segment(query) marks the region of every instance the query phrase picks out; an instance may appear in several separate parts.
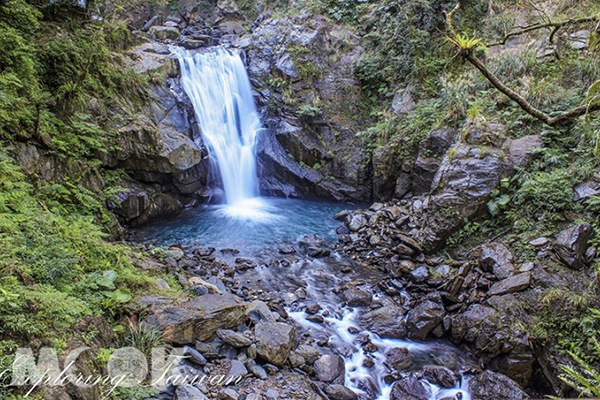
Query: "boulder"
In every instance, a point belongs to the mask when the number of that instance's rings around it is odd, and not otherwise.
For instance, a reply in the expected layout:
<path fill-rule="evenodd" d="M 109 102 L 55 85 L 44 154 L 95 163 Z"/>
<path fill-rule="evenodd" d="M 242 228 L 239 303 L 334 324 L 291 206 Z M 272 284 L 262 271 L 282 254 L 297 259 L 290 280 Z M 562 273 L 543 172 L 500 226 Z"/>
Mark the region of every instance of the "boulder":
<path fill-rule="evenodd" d="M 445 312 L 443 305 L 441 303 L 430 300 L 426 300 L 419 303 L 413 308 L 408 313 L 406 326 L 409 337 L 418 340 L 424 340 L 433 329 L 442 322 Z"/>
<path fill-rule="evenodd" d="M 560 260 L 566 265 L 571 268 L 579 268 L 583 266 L 585 262 L 585 255 L 589 245 L 589 241 L 594 235 L 593 227 L 589 224 L 583 223 L 566 229 L 557 234 L 554 249 Z"/>
<path fill-rule="evenodd" d="M 412 374 L 394 383 L 391 392 L 390 396 L 390 400 L 429 400 L 429 395 L 427 391 L 423 385 Z"/>
<path fill-rule="evenodd" d="M 458 380 L 457 374 L 451 370 L 445 367 L 433 366 L 427 366 L 423 369 L 423 373 L 425 377 L 429 382 L 441 387 L 446 388 L 452 388 Z"/>
<path fill-rule="evenodd" d="M 364 314 L 359 319 L 362 325 L 366 328 L 384 338 L 390 338 L 401 339 L 405 338 L 407 333 L 406 326 L 404 319 L 404 310 L 395 306 L 385 306 Z"/>
<path fill-rule="evenodd" d="M 503 279 L 507 278 L 515 273 L 514 260 L 513 255 L 502 243 L 493 242 L 492 243 L 486 244 L 480 247 L 480 263 L 484 271 L 493 272 L 497 279 Z"/>
<path fill-rule="evenodd" d="M 143 297 L 139 300 L 148 304 L 149 315 L 146 319 L 147 323 L 158 328 L 164 332 L 165 340 L 171 343 L 183 345 L 193 343 L 197 341 L 206 341 L 214 338 L 217 330 L 224 329 L 237 328 L 245 319 L 249 306 L 230 295 L 206 294 L 184 303 L 178 303 L 158 298 Z"/>
<path fill-rule="evenodd" d="M 494 284 L 490 289 L 489 294 L 490 296 L 507 294 L 520 291 L 525 289 L 529 287 L 531 283 L 531 272 L 524 272 L 507 278 Z"/>
<path fill-rule="evenodd" d="M 386 364 L 395 370 L 400 372 L 408 369 L 412 366 L 413 362 L 413 358 L 411 352 L 406 348 L 393 348 L 388 350 L 385 354 L 386 358 Z"/>
<path fill-rule="evenodd" d="M 465 139 L 448 150 L 436 174 L 431 187 L 431 193 L 426 205 L 426 211 L 430 217 L 427 222 L 417 233 L 416 238 L 423 244 L 425 252 L 429 253 L 440 247 L 451 234 L 462 227 L 465 221 L 476 217 L 487 211 L 487 204 L 490 200 L 493 192 L 499 185 L 502 179 L 513 177 L 517 166 L 525 166 L 532 158 L 535 151 L 543 143 L 536 137 L 531 137 L 530 140 L 517 142 L 505 139 L 505 127 L 499 124 L 476 121 L 467 125 L 461 135 Z M 508 151 L 512 156 L 506 157 Z"/>
<path fill-rule="evenodd" d="M 175 392 L 175 400 L 208 400 L 208 397 L 201 392 L 197 387 L 190 385 L 181 385 L 183 386 L 178 386 Z"/>
<path fill-rule="evenodd" d="M 331 400 L 358 400 L 358 395 L 352 390 L 342 385 L 335 384 L 333 385 L 329 385 L 325 387 L 325 392 Z"/>
<path fill-rule="evenodd" d="M 281 366 L 285 364 L 289 356 L 293 346 L 295 338 L 295 327 L 282 323 L 275 322 L 271 323 L 260 323 L 255 326 L 255 335 L 258 355 L 269 362 L 276 365 Z"/>
<path fill-rule="evenodd" d="M 472 396 L 472 400 L 487 400 L 492 399 L 515 400 L 522 400 L 529 399 L 529 396 L 520 388 L 518 384 L 506 376 L 498 373 L 487 370 L 469 380 L 468 385 Z"/>
<path fill-rule="evenodd" d="M 419 195 L 425 194 L 429 192 L 436 173 L 439 168 L 445 153 L 452 145 L 457 135 L 457 130 L 449 128 L 432 131 L 425 140 L 420 143 L 418 156 L 413 167 L 412 178 L 412 190 L 414 194 Z"/>
<path fill-rule="evenodd" d="M 230 330 L 217 330 L 217 335 L 222 342 L 231 346 L 235 348 L 239 348 L 248 347 L 252 344 L 252 340 L 240 333 Z"/>
<path fill-rule="evenodd" d="M 359 289 L 355 288 L 349 288 L 344 291 L 343 294 L 345 300 L 349 307 L 353 307 L 368 306 L 371 304 L 372 298 L 371 294 Z"/>
<path fill-rule="evenodd" d="M 157 26 L 155 25 L 149 28 L 149 33 L 154 36 L 158 40 L 163 41 L 167 40 L 171 40 L 173 41 L 179 38 L 180 34 L 180 30 L 174 27 L 164 26 Z"/>
<path fill-rule="evenodd" d="M 392 109 L 396 115 L 403 115 L 408 114 L 413 111 L 416 105 L 414 101 L 411 93 L 409 89 L 404 89 L 396 92 L 392 101 Z"/>
<path fill-rule="evenodd" d="M 343 358 L 338 355 L 322 355 L 314 364 L 314 371 L 319 381 L 327 383 L 335 383 L 340 384 L 344 382 L 345 374 L 345 363 Z"/>
<path fill-rule="evenodd" d="M 319 354 L 318 350 L 311 346 L 307 345 L 301 345 L 294 351 L 298 354 L 303 357 L 308 364 L 312 364 L 319 358 Z"/>

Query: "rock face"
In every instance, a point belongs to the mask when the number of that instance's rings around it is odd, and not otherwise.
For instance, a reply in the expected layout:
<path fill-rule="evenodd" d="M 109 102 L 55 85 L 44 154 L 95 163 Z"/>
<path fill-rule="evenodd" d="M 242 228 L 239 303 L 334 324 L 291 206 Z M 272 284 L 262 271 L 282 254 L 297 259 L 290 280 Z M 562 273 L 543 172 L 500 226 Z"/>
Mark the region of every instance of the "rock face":
<path fill-rule="evenodd" d="M 361 96 L 360 86 L 352 73 L 354 63 L 363 53 L 357 37 L 350 31 L 335 25 L 322 16 L 304 13 L 290 18 L 263 17 L 256 22 L 252 31 L 236 40 L 234 44 L 246 52 L 250 79 L 258 92 L 258 104 L 268 114 L 265 123 L 268 129 L 259 136 L 257 151 L 260 162 L 261 190 L 266 193 L 289 196 L 329 197 L 339 200 L 366 200 L 371 197 L 369 157 L 355 133 L 363 128 L 363 122 L 356 118 Z"/>
<path fill-rule="evenodd" d="M 412 375 L 410 375 L 394 383 L 390 396 L 390 400 L 425 400 L 429 399 L 428 393 L 422 384 Z"/>
<path fill-rule="evenodd" d="M 501 243 L 490 243 L 485 245 L 481 246 L 480 251 L 481 252 L 480 259 L 480 263 L 483 269 L 490 272 L 493 272 L 497 279 L 504 279 L 509 277 L 515 273 L 513 254 Z"/>
<path fill-rule="evenodd" d="M 417 304 L 414 308 L 409 311 L 407 318 L 407 329 L 409 337 L 418 340 L 424 340 L 433 329 L 442 322 L 445 312 L 443 305 L 440 303 L 429 300 L 425 300 Z"/>
<path fill-rule="evenodd" d="M 295 328 L 289 325 L 282 323 L 262 323 L 255 326 L 255 334 L 257 345 L 257 351 L 259 356 L 272 363 L 281 366 L 287 361 L 293 346 L 295 338 Z"/>
<path fill-rule="evenodd" d="M 469 388 L 471 392 L 473 400 L 503 399 L 506 400 L 522 400 L 529 399 L 529 396 L 521 389 L 517 383 L 504 375 L 490 371 L 486 371 L 469 380 Z"/>
<path fill-rule="evenodd" d="M 337 355 L 322 355 L 314 364 L 314 371 L 319 381 L 329 383 L 335 383 L 340 384 L 344 382 L 345 364 L 344 359 Z"/>
<path fill-rule="evenodd" d="M 230 295 L 207 294 L 196 298 L 185 303 L 176 304 L 164 299 L 148 297 L 143 298 L 139 301 L 145 305 L 150 314 L 146 319 L 146 322 L 161 329 L 164 333 L 165 338 L 168 342 L 181 345 L 193 343 L 198 340 L 202 341 L 211 340 L 219 329 L 226 329 L 237 328 L 246 318 L 249 306 Z"/>
<path fill-rule="evenodd" d="M 437 171 L 446 152 L 452 145 L 457 135 L 457 131 L 449 128 L 432 131 L 424 141 L 420 143 L 418 155 L 413 168 L 413 182 L 412 189 L 414 194 L 419 195 L 425 194 L 429 192 Z"/>
<path fill-rule="evenodd" d="M 580 224 L 564 230 L 557 234 L 554 249 L 560 260 L 570 268 L 580 268 L 585 262 L 585 258 L 586 252 L 589 246 L 588 243 L 594 234 L 592 226 L 588 224 Z"/>
<path fill-rule="evenodd" d="M 404 312 L 401 308 L 393 306 L 385 306 L 365 314 L 360 317 L 361 323 L 368 329 L 382 337 L 402 339 L 406 337 L 407 331 L 403 316 Z"/>
<path fill-rule="evenodd" d="M 534 149 L 542 147 L 543 143 L 538 136 L 530 136 L 515 140 L 505 139 L 505 129 L 502 125 L 490 123 L 485 124 L 471 123 L 461 135 L 466 139 L 448 150 L 434 179 L 427 207 L 428 223 L 419 231 L 418 239 L 426 249 L 434 249 L 440 246 L 450 234 L 463 225 L 463 221 L 473 218 L 485 211 L 493 190 L 497 188 L 501 180 L 514 175 L 515 167 L 525 165 L 531 160 Z M 508 153 L 509 157 L 504 156 Z"/>

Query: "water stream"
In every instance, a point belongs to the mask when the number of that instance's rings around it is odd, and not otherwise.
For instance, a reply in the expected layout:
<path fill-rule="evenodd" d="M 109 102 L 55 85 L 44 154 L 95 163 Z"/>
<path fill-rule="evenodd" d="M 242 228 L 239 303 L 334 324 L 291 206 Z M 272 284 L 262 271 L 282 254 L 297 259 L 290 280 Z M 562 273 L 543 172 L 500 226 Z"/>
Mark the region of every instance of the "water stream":
<path fill-rule="evenodd" d="M 200 129 L 219 172 L 226 197 L 226 204 L 206 206 L 185 212 L 180 218 L 141 229 L 134 233 L 134 240 L 160 245 L 183 244 L 240 249 L 240 256 L 256 258 L 257 269 L 237 274 L 242 286 L 259 288 L 283 300 L 288 313 L 298 326 L 313 337 L 329 343 L 328 348 L 345 358 L 345 384 L 366 400 L 389 400 L 392 388 L 389 368 L 386 362 L 386 351 L 393 348 L 407 348 L 413 356 L 415 371 L 427 365 L 450 366 L 455 371 L 461 371 L 470 362 L 466 356 L 452 345 L 441 341 L 419 342 L 381 337 L 361 326 L 360 317 L 368 308 L 346 306 L 334 289 L 358 280 L 363 281 L 374 295 L 373 303 L 390 301 L 377 288 L 377 283 L 383 279 L 381 272 L 359 267 L 334 252 L 328 257 L 317 259 L 307 256 L 298 240 L 304 235 L 317 234 L 331 244 L 335 239 L 335 229 L 340 224 L 331 217 L 347 205 L 322 202 L 265 198 L 259 198 L 254 148 L 257 134 L 263 129 L 254 104 L 250 83 L 240 56 L 225 49 L 217 49 L 193 54 L 177 47 L 174 51 L 181 65 L 181 84 L 192 101 Z M 469 400 L 470 396 L 465 389 L 466 379 L 462 376 L 454 388 L 443 389 L 422 378 L 432 400 L 442 399 Z M 311 321 L 306 306 L 319 303 L 324 319 L 319 323 Z M 270 262 L 287 257 L 278 253 L 283 245 L 299 250 L 288 263 Z M 377 351 L 365 351 L 364 341 L 376 346 Z"/>

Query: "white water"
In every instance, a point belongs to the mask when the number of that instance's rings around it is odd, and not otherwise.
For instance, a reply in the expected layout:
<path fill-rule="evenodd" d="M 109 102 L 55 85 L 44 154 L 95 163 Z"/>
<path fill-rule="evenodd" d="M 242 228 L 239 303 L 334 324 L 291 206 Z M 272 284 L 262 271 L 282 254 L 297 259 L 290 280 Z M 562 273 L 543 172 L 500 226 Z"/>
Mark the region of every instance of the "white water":
<path fill-rule="evenodd" d="M 256 170 L 255 146 L 257 135 L 262 128 L 261 122 L 255 106 L 250 83 L 245 67 L 238 53 L 232 52 L 222 48 L 194 54 L 182 48 L 173 48 L 181 67 L 181 84 L 193 104 L 197 121 L 210 153 L 218 168 L 226 198 L 227 207 L 222 210 L 229 216 L 253 219 L 264 219 L 269 217 L 268 211 L 258 196 L 258 180 Z"/>

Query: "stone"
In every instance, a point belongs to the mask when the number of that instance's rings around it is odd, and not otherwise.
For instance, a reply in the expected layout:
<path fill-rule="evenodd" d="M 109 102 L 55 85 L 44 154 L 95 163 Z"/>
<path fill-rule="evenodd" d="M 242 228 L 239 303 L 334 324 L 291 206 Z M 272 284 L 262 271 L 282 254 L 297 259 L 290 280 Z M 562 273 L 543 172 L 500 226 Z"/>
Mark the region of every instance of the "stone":
<path fill-rule="evenodd" d="M 255 335 L 258 355 L 273 364 L 280 366 L 284 365 L 290 354 L 295 338 L 295 328 L 287 324 L 274 322 L 276 323 L 260 323 L 255 326 Z"/>
<path fill-rule="evenodd" d="M 425 266 L 419 266 L 414 270 L 410 272 L 410 277 L 413 282 L 418 283 L 422 283 L 426 281 L 429 277 L 429 269 Z"/>
<path fill-rule="evenodd" d="M 584 29 L 585 30 L 580 30 L 569 35 L 569 45 L 572 49 L 577 50 L 583 50 L 588 48 L 589 46 L 588 42 L 591 34 L 590 30 Z"/>
<path fill-rule="evenodd" d="M 183 303 L 168 303 L 162 302 L 148 305 L 150 313 L 146 319 L 147 323 L 162 330 L 165 338 L 170 343 L 183 345 L 193 343 L 197 340 L 204 341 L 211 340 L 219 329 L 236 328 L 241 324 L 246 317 L 248 306 L 230 295 L 207 294 Z"/>
<path fill-rule="evenodd" d="M 585 263 L 585 255 L 589 245 L 589 241 L 594 235 L 593 227 L 589 224 L 584 223 L 565 229 L 556 235 L 556 241 L 554 245 L 554 251 L 562 262 L 569 267 L 575 269 L 581 268 Z"/>
<path fill-rule="evenodd" d="M 456 129 L 447 128 L 436 130 L 431 132 L 426 139 L 419 144 L 419 152 L 412 173 L 412 192 L 417 195 L 422 195 L 429 192 L 436 173 L 439 168 L 445 153 L 451 146 L 455 140 L 457 133 Z"/>
<path fill-rule="evenodd" d="M 175 392 L 175 400 L 209 400 L 199 389 L 194 386 L 190 385 L 184 385 L 182 386 L 178 386 Z"/>
<path fill-rule="evenodd" d="M 442 322 L 445 312 L 443 305 L 441 303 L 430 300 L 426 300 L 420 302 L 413 308 L 408 313 L 406 326 L 408 335 L 411 338 L 418 340 L 424 340 L 433 329 Z"/>
<path fill-rule="evenodd" d="M 254 362 L 248 364 L 248 368 L 252 374 L 258 378 L 263 379 L 267 379 L 268 375 L 266 371 L 263 367 L 259 365 Z"/>
<path fill-rule="evenodd" d="M 161 41 L 170 40 L 174 40 L 178 39 L 180 35 L 180 30 L 174 27 L 160 26 L 155 25 L 149 29 L 149 33 L 153 35 L 156 39 Z"/>
<path fill-rule="evenodd" d="M 159 23 L 161 18 L 159 15 L 155 15 L 144 24 L 141 30 L 144 32 L 145 32 L 149 31 L 151 27 Z"/>
<path fill-rule="evenodd" d="M 220 391 L 218 395 L 218 399 L 221 400 L 238 400 L 239 398 L 239 394 L 234 390 L 229 388 L 225 388 Z"/>
<path fill-rule="evenodd" d="M 404 89 L 396 92 L 392 101 L 392 109 L 396 115 L 403 115 L 411 113 L 414 109 L 416 105 L 414 101 L 411 93 L 409 89 Z"/>
<path fill-rule="evenodd" d="M 325 387 L 325 392 L 331 400 L 358 400 L 358 395 L 352 390 L 342 385 L 336 384 L 334 385 L 329 385 Z"/>
<path fill-rule="evenodd" d="M 251 340 L 242 334 L 231 330 L 217 330 L 216 334 L 223 342 L 235 348 L 239 348 L 248 347 L 252 344 L 252 340 Z"/>
<path fill-rule="evenodd" d="M 515 270 L 513 254 L 502 244 L 497 242 L 492 242 L 480 247 L 480 263 L 484 271 L 493 272 L 497 279 L 503 279 L 507 278 L 515 273 Z"/>
<path fill-rule="evenodd" d="M 368 313 L 361 315 L 359 319 L 362 325 L 366 328 L 382 337 L 387 338 L 401 339 L 406 338 L 407 329 L 404 319 L 404 310 L 395 306 L 384 306 Z"/>
<path fill-rule="evenodd" d="M 429 400 L 429 395 L 427 391 L 423 385 L 418 381 L 413 374 L 398 381 L 393 385 L 392 390 L 390 394 L 390 400 Z"/>
<path fill-rule="evenodd" d="M 528 288 L 531 284 L 531 272 L 523 272 L 505 279 L 496 283 L 490 288 L 489 295 L 491 296 L 517 292 Z"/>
<path fill-rule="evenodd" d="M 301 345 L 294 351 L 298 354 L 304 358 L 308 364 L 312 364 L 319 358 L 320 354 L 317 349 L 311 346 L 307 345 Z"/>
<path fill-rule="evenodd" d="M 450 388 L 454 387 L 458 379 L 457 375 L 451 370 L 445 367 L 433 366 L 426 366 L 423 370 L 424 375 L 427 380 L 432 383 L 444 388 Z"/>
<path fill-rule="evenodd" d="M 237 360 L 230 360 L 229 363 L 229 367 L 227 375 L 227 378 L 231 378 L 238 379 L 238 378 L 246 376 L 248 374 L 248 370 L 246 368 L 243 363 Z"/>
<path fill-rule="evenodd" d="M 413 358 L 411 352 L 406 348 L 392 348 L 385 352 L 386 360 L 386 364 L 395 370 L 399 372 L 405 371 L 411 367 L 413 363 Z"/>
<path fill-rule="evenodd" d="M 192 363 L 198 366 L 203 366 L 207 364 L 207 360 L 206 359 L 200 352 L 193 348 L 189 346 L 185 346 L 184 349 L 184 355 L 188 361 L 189 360 Z"/>
<path fill-rule="evenodd" d="M 372 298 L 371 294 L 359 289 L 355 288 L 349 288 L 344 291 L 343 294 L 345 300 L 349 307 L 355 307 L 368 306 L 371 304 Z"/>
<path fill-rule="evenodd" d="M 327 354 L 321 356 L 314 364 L 314 371 L 319 381 L 327 383 L 335 383 L 340 384 L 344 382 L 345 372 L 345 363 L 343 358 L 338 355 L 331 355 Z"/>
<path fill-rule="evenodd" d="M 361 214 L 355 214 L 354 216 L 353 214 L 348 225 L 348 227 L 351 231 L 355 232 L 359 230 L 363 227 L 367 225 L 368 222 L 366 218 Z"/>
<path fill-rule="evenodd" d="M 492 399 L 515 400 L 522 400 L 529 399 L 529 396 L 520 388 L 518 384 L 503 374 L 498 373 L 487 370 L 468 381 L 468 386 L 472 396 L 472 400 L 487 400 Z"/>

